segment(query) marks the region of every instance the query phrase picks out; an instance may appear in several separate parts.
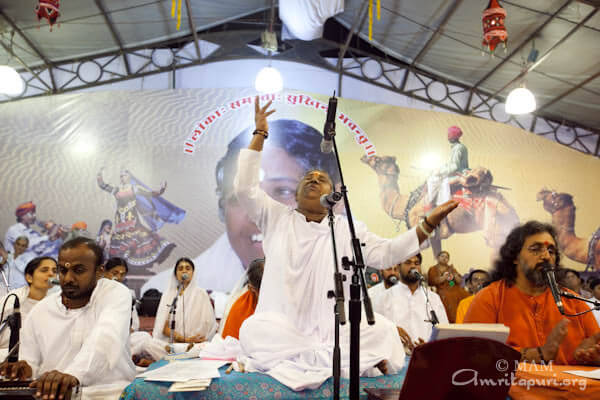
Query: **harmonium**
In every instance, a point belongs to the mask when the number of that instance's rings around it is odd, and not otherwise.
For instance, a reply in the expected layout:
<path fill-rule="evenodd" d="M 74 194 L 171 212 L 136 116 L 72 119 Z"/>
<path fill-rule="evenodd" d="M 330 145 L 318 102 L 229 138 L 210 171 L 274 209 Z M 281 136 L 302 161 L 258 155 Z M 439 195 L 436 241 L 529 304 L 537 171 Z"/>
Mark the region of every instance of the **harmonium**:
<path fill-rule="evenodd" d="M 34 381 L 30 380 L 21 380 L 23 381 L 15 380 L 0 380 L 0 399 L 21 400 L 39 400 L 35 397 L 36 389 L 34 388 L 30 388 L 29 385 Z M 73 400 L 77 400 L 81 399 L 81 390 L 78 386 L 73 388 L 70 399 Z"/>

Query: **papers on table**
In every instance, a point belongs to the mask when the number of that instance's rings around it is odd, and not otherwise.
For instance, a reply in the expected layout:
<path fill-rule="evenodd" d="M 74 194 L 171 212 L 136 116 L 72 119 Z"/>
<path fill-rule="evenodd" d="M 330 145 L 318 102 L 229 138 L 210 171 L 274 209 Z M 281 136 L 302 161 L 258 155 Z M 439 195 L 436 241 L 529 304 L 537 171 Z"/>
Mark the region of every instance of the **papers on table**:
<path fill-rule="evenodd" d="M 579 376 L 592 379 L 600 379 L 600 369 L 596 369 L 594 370 L 589 371 L 577 370 L 573 370 L 563 371 L 570 374 Z"/>
<path fill-rule="evenodd" d="M 208 380 L 220 377 L 219 368 L 228 362 L 220 360 L 210 360 L 194 359 L 196 360 L 174 361 L 153 370 L 143 372 L 136 377 L 142 378 L 146 381 L 179 382 L 200 381 Z"/>
<path fill-rule="evenodd" d="M 170 387 L 168 391 L 171 392 L 180 392 L 197 391 L 201 391 L 207 389 L 211 382 L 211 379 L 206 379 L 202 380 L 193 380 L 185 382 L 179 382 L 173 383 Z"/>

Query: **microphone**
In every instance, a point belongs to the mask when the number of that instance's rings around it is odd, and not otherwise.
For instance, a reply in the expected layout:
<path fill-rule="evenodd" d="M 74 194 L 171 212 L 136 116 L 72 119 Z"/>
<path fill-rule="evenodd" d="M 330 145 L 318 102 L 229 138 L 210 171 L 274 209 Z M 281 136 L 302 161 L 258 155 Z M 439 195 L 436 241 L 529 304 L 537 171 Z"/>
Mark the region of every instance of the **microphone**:
<path fill-rule="evenodd" d="M 543 270 L 547 281 L 558 309 L 559 309 L 560 313 L 564 315 L 564 308 L 558 287 L 555 277 L 555 269 L 549 262 L 545 261 L 543 264 Z"/>
<path fill-rule="evenodd" d="M 335 90 L 334 95 L 329 99 L 327 116 L 326 121 L 324 125 L 323 136 L 320 146 L 322 153 L 329 153 L 332 151 L 333 145 L 332 139 L 335 134 L 335 122 L 337 107 L 337 99 L 335 96 Z"/>
<path fill-rule="evenodd" d="M 19 332 L 21 327 L 21 323 L 20 304 L 19 300 L 17 296 L 15 296 L 14 305 L 14 310 L 10 320 L 9 324 L 11 331 L 9 341 L 9 355 L 7 358 L 8 363 L 13 363 L 18 361 Z"/>
<path fill-rule="evenodd" d="M 425 282 L 425 279 L 422 274 L 417 271 L 418 270 L 412 269 L 409 273 L 409 275 L 411 275 L 417 279 L 421 282 Z"/>
<path fill-rule="evenodd" d="M 184 285 L 185 282 L 189 279 L 189 275 L 186 273 L 184 273 L 181 277 L 181 281 L 179 281 L 177 285 L 178 289 L 178 291 L 182 289 L 183 289 Z"/>
<path fill-rule="evenodd" d="M 322 195 L 320 198 L 320 203 L 323 207 L 328 209 L 333 207 L 342 198 L 342 194 L 338 192 L 333 192 L 331 193 L 326 195 Z"/>
<path fill-rule="evenodd" d="M 392 284 L 390 285 L 394 285 L 398 282 L 398 278 L 394 275 L 393 275 L 388 278 L 388 283 Z"/>
<path fill-rule="evenodd" d="M 48 278 L 48 281 L 47 281 L 50 286 L 55 286 L 60 284 L 60 282 L 57 278 L 53 277 Z"/>

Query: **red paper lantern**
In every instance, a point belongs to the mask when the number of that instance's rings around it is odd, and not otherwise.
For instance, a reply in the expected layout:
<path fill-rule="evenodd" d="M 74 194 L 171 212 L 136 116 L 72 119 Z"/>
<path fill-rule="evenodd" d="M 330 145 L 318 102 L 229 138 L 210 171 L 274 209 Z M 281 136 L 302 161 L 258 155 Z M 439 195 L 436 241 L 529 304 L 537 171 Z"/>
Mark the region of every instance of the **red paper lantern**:
<path fill-rule="evenodd" d="M 490 0 L 488 6 L 483 12 L 482 16 L 483 32 L 483 40 L 482 45 L 488 48 L 492 54 L 499 43 L 503 43 L 505 50 L 508 36 L 505 26 L 506 11 L 502 8 L 497 0 Z"/>
<path fill-rule="evenodd" d="M 60 15 L 59 6 L 60 0 L 39 0 L 38 4 L 35 8 L 35 12 L 39 22 L 43 17 L 47 20 L 50 26 L 50 30 L 52 30 L 52 26 L 56 23 Z"/>

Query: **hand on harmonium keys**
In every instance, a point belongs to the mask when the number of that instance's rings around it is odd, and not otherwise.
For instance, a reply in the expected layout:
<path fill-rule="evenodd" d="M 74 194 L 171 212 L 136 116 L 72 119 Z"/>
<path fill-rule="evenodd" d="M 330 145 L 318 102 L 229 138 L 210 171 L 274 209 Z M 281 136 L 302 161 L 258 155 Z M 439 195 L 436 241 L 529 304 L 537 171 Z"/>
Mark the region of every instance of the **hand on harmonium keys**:
<path fill-rule="evenodd" d="M 62 373 L 58 371 L 54 370 L 45 373 L 38 379 L 32 382 L 30 386 L 36 390 L 35 396 L 39 398 L 49 399 L 68 400 L 72 399 L 73 387 L 78 391 L 79 382 L 77 378 L 71 375 Z"/>
<path fill-rule="evenodd" d="M 8 392 L 15 393 L 15 388 L 10 385 L 11 382 L 18 383 L 20 387 L 26 380 L 33 392 L 31 393 L 37 398 L 67 400 L 74 399 L 79 393 L 79 382 L 77 378 L 71 375 L 62 373 L 56 370 L 44 373 L 38 380 L 30 381 L 32 374 L 32 370 L 26 361 L 18 361 L 13 363 L 4 363 L 0 364 L 0 373 L 6 380 L 0 387 L 0 392 L 4 393 Z"/>
<path fill-rule="evenodd" d="M 28 363 L 24 361 L 18 361 L 13 363 L 5 362 L 0 365 L 0 375 L 6 380 L 26 380 L 31 379 L 32 375 L 32 370 Z"/>

